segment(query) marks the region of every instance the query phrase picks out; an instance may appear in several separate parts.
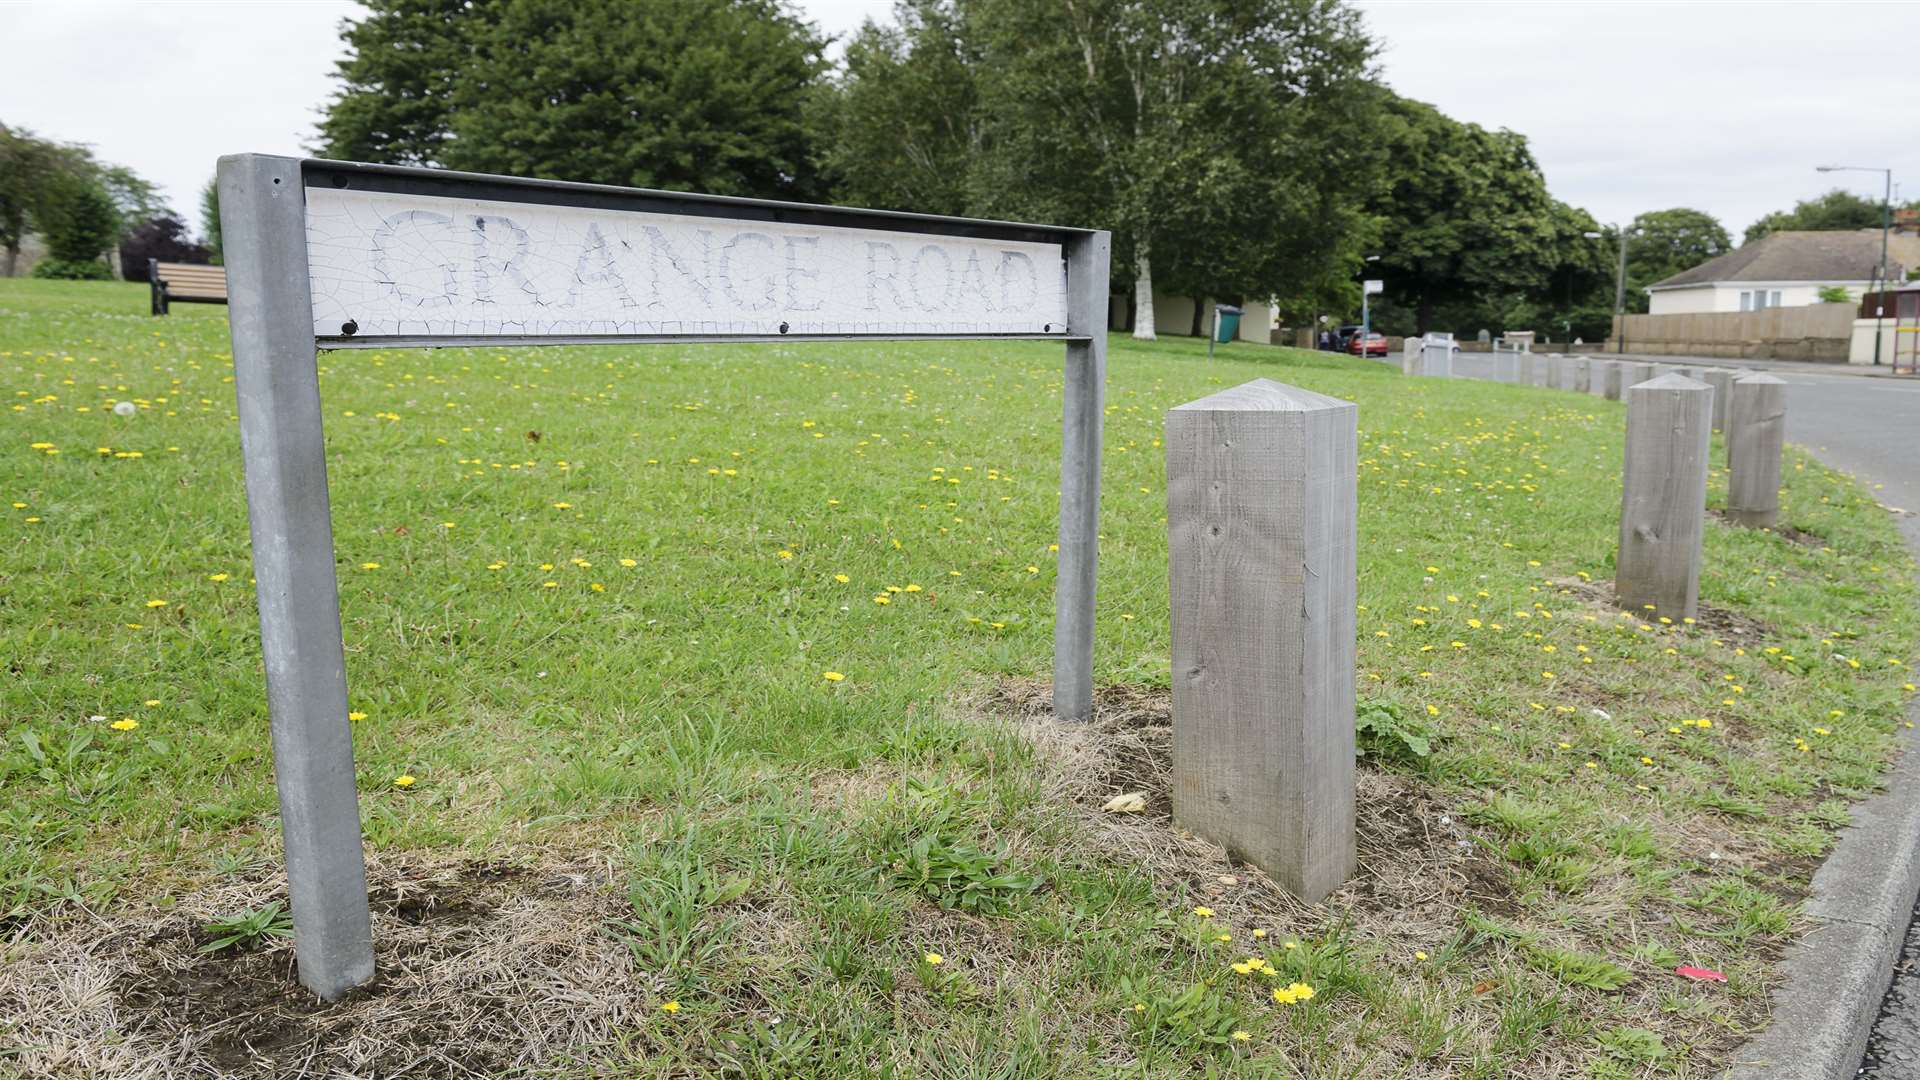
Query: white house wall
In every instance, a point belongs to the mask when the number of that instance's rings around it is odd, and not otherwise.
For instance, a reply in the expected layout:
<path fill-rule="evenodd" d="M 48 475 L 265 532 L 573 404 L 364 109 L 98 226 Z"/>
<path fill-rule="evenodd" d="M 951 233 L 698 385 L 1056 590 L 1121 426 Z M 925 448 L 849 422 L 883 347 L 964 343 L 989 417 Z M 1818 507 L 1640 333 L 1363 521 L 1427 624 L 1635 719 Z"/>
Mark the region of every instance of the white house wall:
<path fill-rule="evenodd" d="M 1818 303 L 1820 289 L 1836 285 L 1847 288 L 1850 298 L 1857 302 L 1869 284 L 1864 281 L 1836 281 L 1832 282 L 1750 282 L 1716 283 L 1649 291 L 1649 314 L 1679 314 L 1741 311 L 1740 297 L 1743 292 L 1766 291 L 1780 293 L 1779 303 L 1767 306 L 1794 307 Z"/>

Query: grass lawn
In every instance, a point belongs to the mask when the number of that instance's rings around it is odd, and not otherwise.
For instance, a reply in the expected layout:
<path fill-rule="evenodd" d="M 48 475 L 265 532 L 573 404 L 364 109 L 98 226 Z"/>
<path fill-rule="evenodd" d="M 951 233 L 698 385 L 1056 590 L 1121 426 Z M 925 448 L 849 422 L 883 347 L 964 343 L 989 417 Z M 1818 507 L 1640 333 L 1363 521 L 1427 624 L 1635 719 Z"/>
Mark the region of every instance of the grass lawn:
<path fill-rule="evenodd" d="M 1621 405 L 1563 391 L 1402 377 L 1389 367 L 1279 348 L 1112 341 L 1094 723 L 1068 729 L 1047 720 L 1062 350 L 1032 342 L 342 352 L 321 357 L 348 672 L 382 979 L 332 1009 L 300 997 L 270 911 L 223 949 L 206 926 L 285 899 L 223 308 L 186 305 L 151 319 L 140 286 L 0 281 L 0 872 L 0 1075 L 155 1075 L 197 1066 L 248 1076 L 299 1066 L 417 1076 L 894 1076 L 1706 1077 L 1758 1023 L 1812 869 L 1892 751 L 1920 635 L 1912 561 L 1869 494 L 1790 447 L 1782 533 L 1709 527 L 1698 624 L 1610 607 L 1624 417 Z M 1257 376 L 1360 403 L 1361 866 L 1350 885 L 1309 910 L 1167 820 L 1168 636 L 1161 418 L 1168 407 Z M 1110 796 L 1138 790 L 1145 814 L 1104 814 Z M 1676 977 L 1677 964 L 1723 970 L 1724 984 Z"/>

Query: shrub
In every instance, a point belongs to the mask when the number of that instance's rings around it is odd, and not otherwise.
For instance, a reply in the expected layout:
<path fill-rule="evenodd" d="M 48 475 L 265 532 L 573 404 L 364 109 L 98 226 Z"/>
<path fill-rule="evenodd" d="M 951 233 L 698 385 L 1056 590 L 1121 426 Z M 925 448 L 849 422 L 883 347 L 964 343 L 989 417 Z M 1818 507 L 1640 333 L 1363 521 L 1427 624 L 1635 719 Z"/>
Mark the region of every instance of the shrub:
<path fill-rule="evenodd" d="M 77 261 L 48 256 L 35 264 L 30 276 L 41 279 L 82 280 L 112 280 L 112 269 L 99 258 Z"/>
<path fill-rule="evenodd" d="M 120 245 L 121 264 L 124 278 L 129 281 L 144 282 L 148 280 L 149 259 L 177 263 L 207 263 L 210 254 L 206 246 L 194 242 L 187 234 L 185 223 L 171 213 L 163 213 L 140 223 L 130 230 Z"/>
<path fill-rule="evenodd" d="M 1817 300 L 1822 303 L 1851 303 L 1851 297 L 1847 289 L 1842 286 L 1823 286 L 1817 290 Z"/>

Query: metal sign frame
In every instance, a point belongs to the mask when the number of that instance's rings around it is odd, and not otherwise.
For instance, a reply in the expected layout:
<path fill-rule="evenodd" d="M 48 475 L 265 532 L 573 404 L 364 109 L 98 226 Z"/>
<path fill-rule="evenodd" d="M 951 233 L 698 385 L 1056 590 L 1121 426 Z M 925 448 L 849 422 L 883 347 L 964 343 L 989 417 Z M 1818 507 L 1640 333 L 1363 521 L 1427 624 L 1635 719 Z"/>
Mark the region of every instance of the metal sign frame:
<path fill-rule="evenodd" d="M 1100 231 L 244 153 L 220 158 L 217 177 L 229 294 L 229 317 L 267 696 L 300 982 L 329 1001 L 374 977 L 374 960 L 352 747 L 318 380 L 318 349 L 719 341 L 886 340 L 985 338 L 1061 340 L 1065 347 L 1053 702 L 1058 717 L 1077 721 L 1091 716 L 1093 632 L 1111 234 Z M 1059 244 L 1064 254 L 1066 324 L 1034 333 L 422 335 L 317 335 L 309 253 L 307 190 L 320 187 L 795 225 Z"/>

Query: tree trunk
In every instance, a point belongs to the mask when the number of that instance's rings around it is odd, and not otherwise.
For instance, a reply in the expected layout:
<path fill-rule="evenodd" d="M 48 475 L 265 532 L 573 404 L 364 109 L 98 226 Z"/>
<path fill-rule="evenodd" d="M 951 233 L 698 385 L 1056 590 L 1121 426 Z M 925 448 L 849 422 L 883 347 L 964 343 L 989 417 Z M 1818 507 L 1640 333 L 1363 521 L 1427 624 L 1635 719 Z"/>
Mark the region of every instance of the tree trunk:
<path fill-rule="evenodd" d="M 1193 302 L 1193 313 L 1191 319 L 1191 326 L 1190 335 L 1197 338 L 1202 336 L 1206 332 L 1203 328 L 1205 322 L 1203 318 L 1206 301 L 1204 297 L 1197 296 L 1192 298 Z"/>
<path fill-rule="evenodd" d="M 1430 299 L 1422 293 L 1417 305 L 1416 328 L 1417 334 L 1423 336 L 1430 331 L 1433 311 L 1433 305 Z"/>
<path fill-rule="evenodd" d="M 1143 240 L 1138 247 L 1136 255 L 1136 280 L 1134 294 L 1135 319 L 1132 337 L 1138 340 L 1156 340 L 1155 321 L 1149 247 Z"/>
<path fill-rule="evenodd" d="M 2 276 L 11 278 L 15 275 L 20 247 L 16 244 L 8 244 L 5 250 L 5 272 Z"/>

